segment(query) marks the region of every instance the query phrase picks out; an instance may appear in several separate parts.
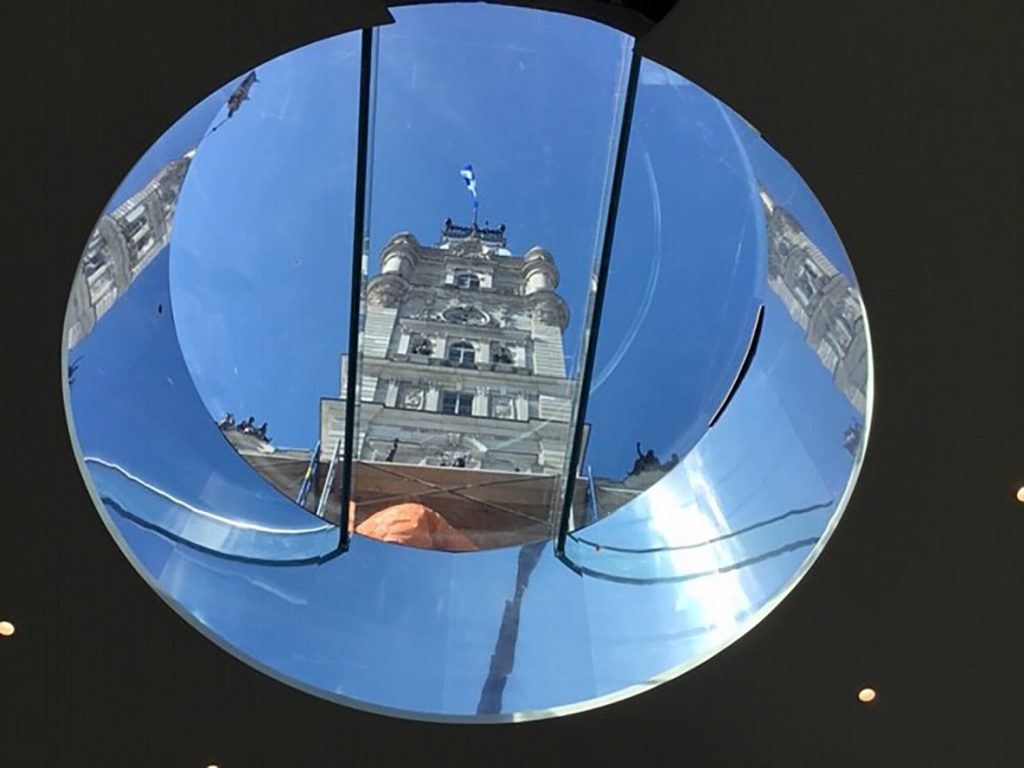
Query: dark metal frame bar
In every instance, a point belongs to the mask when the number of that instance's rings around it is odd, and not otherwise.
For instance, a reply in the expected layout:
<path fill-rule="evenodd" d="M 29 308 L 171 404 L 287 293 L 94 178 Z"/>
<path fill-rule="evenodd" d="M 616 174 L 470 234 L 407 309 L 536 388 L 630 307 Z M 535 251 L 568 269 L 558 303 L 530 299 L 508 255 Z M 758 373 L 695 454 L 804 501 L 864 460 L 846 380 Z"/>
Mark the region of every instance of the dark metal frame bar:
<path fill-rule="evenodd" d="M 347 550 L 350 542 L 349 527 L 349 504 L 352 494 L 354 437 L 357 431 L 356 410 L 358 391 L 358 370 L 362 292 L 362 276 L 369 166 L 368 155 L 369 143 L 373 52 L 373 28 L 363 28 L 361 35 L 361 55 L 355 181 L 350 310 L 344 442 L 343 450 L 342 486 L 340 498 L 339 551 Z"/>
<path fill-rule="evenodd" d="M 591 325 L 586 347 L 571 451 L 566 480 L 566 489 L 556 536 L 555 553 L 560 557 L 564 554 L 565 542 L 568 530 L 575 488 L 575 480 L 582 457 L 584 443 L 585 419 L 594 367 L 601 319 L 625 166 L 642 57 L 636 51 L 634 46 L 631 59 L 610 194 L 591 316 Z"/>
<path fill-rule="evenodd" d="M 758 346 L 763 322 L 765 308 L 762 303 L 757 309 L 754 324 L 743 359 L 730 386 L 717 409 L 709 420 L 708 427 L 713 427 L 719 419 L 733 398 L 750 367 Z"/>

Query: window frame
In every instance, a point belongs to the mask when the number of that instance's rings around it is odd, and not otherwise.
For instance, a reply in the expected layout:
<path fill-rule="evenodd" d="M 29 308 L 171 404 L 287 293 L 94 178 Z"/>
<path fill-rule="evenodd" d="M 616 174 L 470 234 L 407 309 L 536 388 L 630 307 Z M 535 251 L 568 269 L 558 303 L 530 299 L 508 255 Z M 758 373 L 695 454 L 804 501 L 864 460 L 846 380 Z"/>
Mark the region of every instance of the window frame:
<path fill-rule="evenodd" d="M 453 283 L 459 290 L 479 291 L 482 283 L 480 276 L 475 272 L 468 270 L 460 270 L 455 272 L 453 279 Z M 471 283 L 467 286 L 463 281 Z"/>
<path fill-rule="evenodd" d="M 446 352 L 446 359 L 451 363 L 459 367 L 468 367 L 476 365 L 476 346 L 469 341 L 462 339 L 449 342 Z M 459 359 L 453 358 L 456 353 Z"/>
<path fill-rule="evenodd" d="M 459 390 L 445 390 L 441 392 L 440 405 L 440 412 L 447 415 L 451 415 L 468 416 L 472 415 L 474 399 L 474 394 Z M 452 410 L 448 410 L 448 402 L 452 403 Z"/>

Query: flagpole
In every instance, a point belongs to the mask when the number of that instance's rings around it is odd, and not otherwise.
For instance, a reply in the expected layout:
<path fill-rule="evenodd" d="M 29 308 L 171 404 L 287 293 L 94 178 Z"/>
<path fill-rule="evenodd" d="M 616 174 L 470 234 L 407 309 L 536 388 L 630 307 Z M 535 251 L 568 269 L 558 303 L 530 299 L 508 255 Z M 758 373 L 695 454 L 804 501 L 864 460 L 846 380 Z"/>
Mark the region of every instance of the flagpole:
<path fill-rule="evenodd" d="M 472 165 L 467 163 L 460 172 L 460 176 L 462 177 L 471 196 L 473 201 L 473 210 L 471 231 L 477 232 L 478 210 L 478 198 L 476 188 L 476 180 Z"/>

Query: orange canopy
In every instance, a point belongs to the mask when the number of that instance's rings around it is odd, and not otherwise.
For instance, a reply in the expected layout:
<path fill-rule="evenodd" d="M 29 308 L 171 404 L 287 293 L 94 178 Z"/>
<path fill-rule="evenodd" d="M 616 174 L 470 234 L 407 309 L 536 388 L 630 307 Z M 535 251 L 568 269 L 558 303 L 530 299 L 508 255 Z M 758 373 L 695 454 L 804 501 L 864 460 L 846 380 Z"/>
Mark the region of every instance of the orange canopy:
<path fill-rule="evenodd" d="M 383 541 L 421 548 L 458 551 L 475 550 L 476 546 L 464 535 L 448 523 L 440 514 L 429 508 L 417 503 L 403 503 L 378 511 L 370 516 L 355 528 L 356 533 Z"/>

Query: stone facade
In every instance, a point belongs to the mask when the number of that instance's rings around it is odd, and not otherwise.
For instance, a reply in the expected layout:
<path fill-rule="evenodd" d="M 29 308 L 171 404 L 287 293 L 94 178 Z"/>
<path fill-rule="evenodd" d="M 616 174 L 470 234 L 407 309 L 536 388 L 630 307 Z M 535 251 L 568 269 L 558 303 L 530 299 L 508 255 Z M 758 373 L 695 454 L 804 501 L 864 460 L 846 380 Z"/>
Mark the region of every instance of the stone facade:
<path fill-rule="evenodd" d="M 88 240 L 73 281 L 68 310 L 68 346 L 73 349 L 124 292 L 135 278 L 151 261 L 169 241 L 172 221 L 181 187 L 194 153 L 190 152 L 161 169 L 144 187 L 98 221 Z"/>
<path fill-rule="evenodd" d="M 765 212 L 768 244 L 768 285 L 784 304 L 791 316 L 806 333 L 806 342 L 815 351 L 823 366 L 832 374 L 834 383 L 862 416 L 865 412 L 868 371 L 868 347 L 863 305 L 858 289 L 835 266 L 810 239 L 798 221 L 785 209 L 775 203 L 763 188 L 760 195 Z"/>
<path fill-rule="evenodd" d="M 447 221 L 437 244 L 425 247 L 410 233 L 395 234 L 379 254 L 380 272 L 365 284 L 365 322 L 361 342 L 357 460 L 552 475 L 563 475 L 570 434 L 572 383 L 566 376 L 562 340 L 569 310 L 556 292 L 559 276 L 551 253 L 536 247 L 517 257 L 507 250 L 504 230 L 461 227 Z M 321 445 L 329 452 L 344 433 L 345 363 L 343 359 L 340 398 L 321 401 Z"/>

